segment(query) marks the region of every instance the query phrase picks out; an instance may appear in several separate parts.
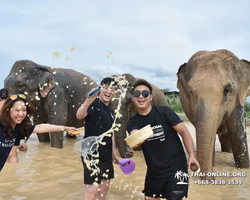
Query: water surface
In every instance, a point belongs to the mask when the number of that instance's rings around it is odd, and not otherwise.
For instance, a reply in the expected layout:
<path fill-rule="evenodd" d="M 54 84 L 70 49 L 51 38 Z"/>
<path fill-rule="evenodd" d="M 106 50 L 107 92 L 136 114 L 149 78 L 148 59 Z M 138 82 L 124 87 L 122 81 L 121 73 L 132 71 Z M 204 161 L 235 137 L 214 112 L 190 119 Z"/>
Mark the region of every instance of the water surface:
<path fill-rule="evenodd" d="M 19 152 L 19 163 L 16 164 L 6 163 L 0 174 L 0 200 L 81 200 L 83 193 L 83 171 L 80 159 L 80 155 L 74 151 L 73 146 L 77 139 L 65 139 L 64 148 L 62 149 L 51 148 L 48 143 L 39 143 L 34 133 L 28 141 L 28 152 Z M 225 180 L 243 180 L 243 185 L 199 185 L 194 182 L 199 179 L 195 177 L 190 177 L 189 195 L 187 200 L 235 200 L 237 199 L 246 200 L 250 199 L 250 169 L 238 169 L 234 167 L 233 155 L 229 153 L 224 153 L 220 152 L 220 147 L 217 139 L 216 148 L 216 156 L 214 172 L 246 172 L 247 177 L 237 177 L 233 178 L 223 177 L 216 179 Z M 115 177 L 112 181 L 110 189 L 106 199 L 109 200 L 144 200 L 142 193 L 146 168 L 142 152 L 136 152 L 132 159 L 136 164 L 136 170 L 131 174 L 127 175 L 123 174 L 119 167 L 115 164 Z M 195 128 L 189 123 L 185 123 L 193 137 L 195 143 Z M 247 132 L 250 133 L 250 128 Z M 249 133 L 248 140 L 249 142 Z"/>

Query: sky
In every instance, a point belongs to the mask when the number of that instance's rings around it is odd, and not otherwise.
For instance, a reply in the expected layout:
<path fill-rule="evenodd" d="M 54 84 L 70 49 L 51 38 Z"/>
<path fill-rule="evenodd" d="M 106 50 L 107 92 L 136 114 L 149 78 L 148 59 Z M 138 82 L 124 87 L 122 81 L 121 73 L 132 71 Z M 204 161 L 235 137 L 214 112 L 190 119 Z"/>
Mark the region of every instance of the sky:
<path fill-rule="evenodd" d="M 4 87 L 4 80 L 8 75 L 14 63 L 19 60 L 31 60 L 39 64 L 59 68 L 70 68 L 87 75 L 97 82 L 108 75 L 129 73 L 136 77 L 143 78 L 161 89 L 168 89 L 172 91 L 178 91 L 176 86 L 177 80 L 176 74 L 180 65 L 188 61 L 193 54 L 200 50 L 209 50 L 228 49 L 241 59 L 250 60 L 250 16 L 249 12 L 250 0 L 205 0 L 201 1 L 193 0 L 128 0 L 124 1 L 110 0 L 87 0 L 45 0 L 41 1 L 25 0 L 0 0 L 0 88 Z"/>

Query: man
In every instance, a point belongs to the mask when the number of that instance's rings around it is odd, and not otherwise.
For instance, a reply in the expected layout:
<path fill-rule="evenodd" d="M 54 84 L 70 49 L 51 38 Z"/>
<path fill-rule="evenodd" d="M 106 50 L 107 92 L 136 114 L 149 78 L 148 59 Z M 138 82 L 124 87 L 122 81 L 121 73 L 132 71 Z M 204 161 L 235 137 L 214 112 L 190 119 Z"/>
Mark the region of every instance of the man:
<path fill-rule="evenodd" d="M 142 148 L 147 166 L 147 172 L 145 180 L 144 189 L 145 196 L 147 200 L 166 198 L 169 200 L 181 200 L 185 195 L 187 198 L 188 188 L 188 171 L 187 167 L 190 167 L 191 163 L 195 163 L 199 168 L 199 164 L 194 155 L 193 141 L 187 129 L 182 121 L 174 111 L 170 107 L 164 106 L 157 107 L 150 104 L 153 98 L 152 93 L 152 87 L 147 81 L 140 79 L 135 82 L 132 89 L 132 99 L 137 109 L 137 113 L 129 122 L 127 126 L 128 133 L 132 134 L 142 128 L 149 124 L 151 125 L 154 135 L 142 143 Z M 187 162 L 185 153 L 177 132 L 181 137 L 189 155 L 188 162 Z M 185 175 L 182 178 L 181 175 Z M 181 176 L 182 182 L 180 179 Z"/>
<path fill-rule="evenodd" d="M 75 116 L 79 119 L 85 119 L 85 134 L 84 138 L 92 136 L 98 136 L 107 131 L 112 127 L 114 121 L 113 114 L 113 110 L 109 106 L 110 101 L 114 97 L 116 89 L 116 84 L 112 78 L 108 77 L 101 80 L 101 88 L 100 93 L 97 99 L 98 93 L 96 93 L 92 98 L 88 97 L 78 110 Z M 110 184 L 110 180 L 114 178 L 114 173 L 113 162 L 119 165 L 119 161 L 117 156 L 115 150 L 114 136 L 110 137 L 104 137 L 103 141 L 105 145 L 100 144 L 98 149 L 99 157 L 99 162 L 97 165 L 100 170 L 101 171 L 93 175 L 93 171 L 87 167 L 88 165 L 82 157 L 82 161 L 84 170 L 84 191 L 83 200 L 93 200 L 95 199 L 104 200 L 107 194 Z M 91 161 L 95 158 L 90 157 Z"/>

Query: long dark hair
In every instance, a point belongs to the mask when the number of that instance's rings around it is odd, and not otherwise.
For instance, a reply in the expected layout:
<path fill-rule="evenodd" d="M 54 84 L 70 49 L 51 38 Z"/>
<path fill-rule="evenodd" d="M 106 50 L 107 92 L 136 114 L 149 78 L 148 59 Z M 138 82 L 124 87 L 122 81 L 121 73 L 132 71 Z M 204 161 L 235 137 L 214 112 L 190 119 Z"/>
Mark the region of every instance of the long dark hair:
<path fill-rule="evenodd" d="M 10 116 L 10 111 L 13 106 L 15 102 L 22 100 L 26 106 L 27 114 L 26 116 L 21 123 L 16 125 L 16 128 L 18 128 L 20 132 L 20 139 L 27 139 L 29 135 L 29 130 L 32 124 L 31 117 L 33 116 L 35 109 L 35 107 L 25 99 L 21 98 L 18 95 L 17 98 L 14 100 L 10 99 L 12 98 L 7 98 L 4 103 L 3 108 L 2 106 L 0 117 L 0 121 L 3 127 L 3 135 L 4 135 L 6 139 L 12 140 L 13 138 L 13 130 L 12 123 L 13 121 Z"/>

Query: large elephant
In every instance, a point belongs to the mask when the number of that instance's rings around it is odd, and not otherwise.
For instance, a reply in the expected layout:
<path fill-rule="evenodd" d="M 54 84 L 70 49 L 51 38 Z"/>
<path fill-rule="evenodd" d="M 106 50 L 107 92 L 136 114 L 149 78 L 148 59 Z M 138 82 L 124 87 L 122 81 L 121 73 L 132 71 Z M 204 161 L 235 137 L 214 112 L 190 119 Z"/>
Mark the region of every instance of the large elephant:
<path fill-rule="evenodd" d="M 77 110 L 84 101 L 89 90 L 97 85 L 90 77 L 70 69 L 54 68 L 40 65 L 28 60 L 16 61 L 4 82 L 6 87 L 9 91 L 10 94 L 19 93 L 24 93 L 31 101 L 35 105 L 36 109 L 33 120 L 34 124 L 45 123 L 79 127 L 84 125 L 84 120 L 77 120 L 76 115 Z M 63 132 L 59 133 L 55 133 L 42 134 L 38 134 L 39 142 L 51 142 L 51 147 L 63 148 Z"/>
<path fill-rule="evenodd" d="M 215 51 L 199 51 L 192 56 L 187 63 L 184 63 L 179 69 L 177 75 L 178 79 L 177 86 L 180 92 L 180 101 L 187 116 L 196 129 L 197 147 L 197 157 L 201 167 L 201 172 L 212 172 L 216 133 L 218 134 L 222 151 L 229 152 L 233 152 L 235 165 L 240 168 L 249 168 L 249 158 L 247 141 L 245 128 L 244 111 L 244 105 L 247 97 L 250 91 L 250 63 L 245 60 L 239 60 L 234 54 L 227 50 L 219 50 Z M 210 179 L 208 176 L 204 179 Z"/>
<path fill-rule="evenodd" d="M 134 105 L 131 98 L 131 90 L 133 83 L 139 78 L 136 78 L 130 74 L 123 74 L 123 75 L 128 82 L 129 83 L 125 98 L 122 99 L 121 103 L 120 112 L 122 116 L 117 122 L 121 124 L 121 126 L 118 132 L 115 132 L 115 142 L 117 147 L 119 151 L 120 156 L 124 158 L 125 157 L 131 157 L 131 155 L 128 150 L 126 144 L 124 140 L 127 136 L 126 131 L 127 123 L 131 117 L 132 118 L 137 112 L 136 108 Z M 151 84 L 153 88 L 153 96 L 152 105 L 168 105 L 165 97 L 163 92 L 157 87 L 152 84 Z M 118 108 L 117 107 L 117 101 L 111 101 L 111 107 L 114 109 Z"/>

